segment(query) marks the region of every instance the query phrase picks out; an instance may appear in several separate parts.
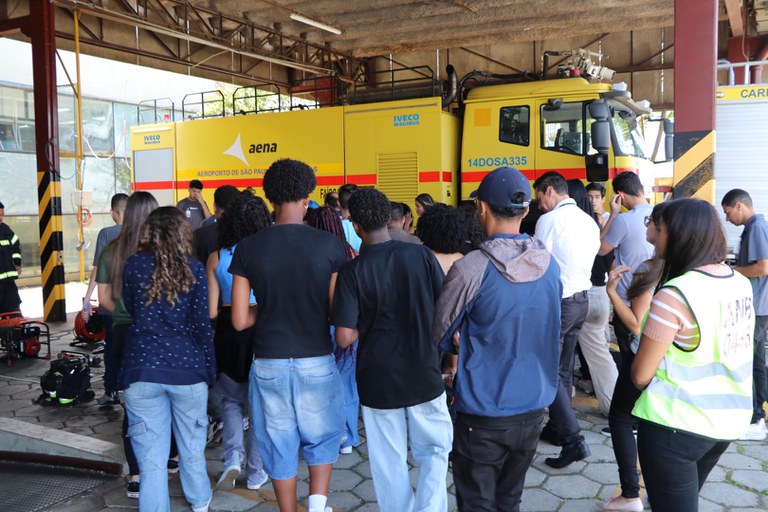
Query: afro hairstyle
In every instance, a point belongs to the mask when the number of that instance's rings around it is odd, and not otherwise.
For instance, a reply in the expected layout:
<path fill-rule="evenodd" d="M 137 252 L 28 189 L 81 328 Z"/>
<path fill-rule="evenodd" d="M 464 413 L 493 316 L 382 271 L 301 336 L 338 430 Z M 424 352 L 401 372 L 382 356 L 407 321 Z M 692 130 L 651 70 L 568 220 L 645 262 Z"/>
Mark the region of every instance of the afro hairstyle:
<path fill-rule="evenodd" d="M 359 225 L 366 233 L 374 231 L 387 226 L 391 213 L 391 206 L 387 197 L 380 191 L 373 189 L 360 189 L 349 198 L 349 206 L 350 216 L 353 222 Z"/>
<path fill-rule="evenodd" d="M 274 161 L 264 174 L 263 189 L 268 200 L 272 203 L 279 205 L 306 199 L 316 186 L 316 179 L 313 169 L 303 162 L 287 158 Z"/>
<path fill-rule="evenodd" d="M 425 246 L 438 253 L 449 254 L 459 252 L 468 237 L 467 225 L 464 213 L 455 208 L 438 203 L 425 210 L 419 220 L 417 228 L 417 234 Z"/>

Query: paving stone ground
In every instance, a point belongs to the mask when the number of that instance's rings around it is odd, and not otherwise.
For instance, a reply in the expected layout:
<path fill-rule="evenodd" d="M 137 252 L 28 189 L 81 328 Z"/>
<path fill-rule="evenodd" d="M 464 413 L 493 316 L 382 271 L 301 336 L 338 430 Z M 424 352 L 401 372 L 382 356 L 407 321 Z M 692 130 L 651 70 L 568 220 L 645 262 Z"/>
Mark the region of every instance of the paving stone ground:
<path fill-rule="evenodd" d="M 608 422 L 597 410 L 595 399 L 577 395 L 575 402 L 581 426 L 592 453 L 588 459 L 557 470 L 544 465 L 544 458 L 559 453 L 559 449 L 544 442 L 540 443 L 537 454 L 527 475 L 521 510 L 525 511 L 592 512 L 598 510 L 595 501 L 618 494 L 618 479 L 610 438 L 599 432 Z M 119 444 L 122 415 L 122 407 L 102 407 L 93 402 L 68 408 L 53 408 L 32 404 L 40 394 L 39 377 L 49 365 L 48 360 L 22 359 L 13 362 L 12 367 L 0 366 L 0 416 L 74 433 Z M 768 442 L 736 442 L 731 445 L 701 491 L 700 508 L 702 512 L 741 512 L 768 510 Z M 332 475 L 328 505 L 336 511 L 374 512 L 378 510 L 371 479 L 364 428 L 360 424 L 362 444 L 349 455 L 340 455 Z M 58 512 L 101 512 L 137 509 L 137 501 L 125 497 L 125 482 L 121 477 L 115 479 L 52 509 Z M 273 488 L 268 484 L 258 491 L 248 491 L 241 480 L 232 492 L 215 492 L 211 512 L 277 511 Z M 53 353 L 70 348 L 72 316 L 69 323 L 52 325 Z M 176 476 L 170 476 L 169 481 L 173 512 L 189 511 Z M 208 470 L 213 485 L 222 469 L 219 458 L 220 446 L 215 444 L 207 449 Z M 303 506 L 308 492 L 308 474 L 306 464 L 301 461 L 298 490 Z M 103 368 L 92 368 L 92 383 L 97 396 L 101 396 Z M 456 508 L 452 478 L 449 472 L 446 483 L 449 491 L 449 511 Z M 413 467 L 410 478 L 415 482 L 418 469 Z"/>

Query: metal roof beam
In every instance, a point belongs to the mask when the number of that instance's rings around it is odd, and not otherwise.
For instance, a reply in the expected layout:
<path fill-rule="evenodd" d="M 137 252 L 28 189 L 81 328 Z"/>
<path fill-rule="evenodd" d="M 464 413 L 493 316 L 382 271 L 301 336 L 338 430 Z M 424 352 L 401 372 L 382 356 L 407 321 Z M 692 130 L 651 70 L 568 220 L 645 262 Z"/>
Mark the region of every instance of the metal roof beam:
<path fill-rule="evenodd" d="M 66 10 L 77 8 L 88 15 L 126 25 L 152 33 L 155 38 L 165 36 L 219 50 L 232 52 L 250 58 L 272 63 L 289 68 L 320 75 L 336 74 L 337 70 L 332 67 L 319 66 L 309 62 L 259 53 L 254 46 L 240 44 L 219 35 L 206 19 L 207 14 L 211 17 L 218 16 L 222 27 L 225 22 L 236 25 L 233 31 L 227 31 L 231 35 L 239 33 L 245 28 L 266 32 L 268 36 L 275 35 L 292 43 L 297 50 L 295 54 L 308 58 L 313 55 L 318 62 L 329 62 L 335 59 L 348 59 L 353 57 L 336 53 L 329 48 L 317 45 L 298 39 L 284 36 L 276 32 L 202 8 L 192 6 L 187 2 L 176 0 L 168 0 L 180 8 L 185 8 L 188 16 L 190 11 L 200 20 L 205 32 L 194 33 L 186 23 L 182 23 L 176 18 L 172 26 L 163 22 L 150 20 L 151 9 L 158 0 L 144 0 L 145 12 L 140 13 L 124 1 L 119 5 L 127 12 L 118 12 L 97 5 L 80 3 L 73 0 L 52 0 L 56 5 Z M 163 4 L 161 19 L 166 22 L 173 18 L 173 14 Z M 184 62 L 179 58 L 179 64 L 194 66 L 194 62 Z M 99 46 L 109 47 L 111 43 L 105 43 Z M 137 53 L 134 48 L 126 51 Z M 309 48 L 314 50 L 310 55 Z M 161 44 L 170 50 L 166 44 Z"/>

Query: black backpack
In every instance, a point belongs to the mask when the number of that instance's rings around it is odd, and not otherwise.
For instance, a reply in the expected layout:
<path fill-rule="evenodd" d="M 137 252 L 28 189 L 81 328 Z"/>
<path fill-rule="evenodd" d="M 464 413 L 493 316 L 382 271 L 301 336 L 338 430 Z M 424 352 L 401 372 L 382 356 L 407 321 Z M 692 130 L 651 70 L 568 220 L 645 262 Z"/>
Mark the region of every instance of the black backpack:
<path fill-rule="evenodd" d="M 88 358 L 75 354 L 70 353 L 51 361 L 50 368 L 41 376 L 40 381 L 43 392 L 38 401 L 45 404 L 71 405 L 92 400 L 96 394 L 91 390 L 90 371 Z"/>

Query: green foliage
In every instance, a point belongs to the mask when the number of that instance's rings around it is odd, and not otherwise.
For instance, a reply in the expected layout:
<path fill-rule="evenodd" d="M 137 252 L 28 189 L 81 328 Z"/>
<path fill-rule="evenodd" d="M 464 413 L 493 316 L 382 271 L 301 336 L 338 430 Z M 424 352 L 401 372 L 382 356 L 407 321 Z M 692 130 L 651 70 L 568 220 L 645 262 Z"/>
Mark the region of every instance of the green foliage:
<path fill-rule="evenodd" d="M 196 119 L 208 117 L 228 116 L 270 111 L 291 110 L 291 101 L 289 96 L 279 94 L 278 90 L 263 90 L 252 87 L 241 87 L 233 84 L 219 83 L 217 91 L 209 91 L 189 96 L 185 105 L 192 113 L 187 115 L 187 119 Z"/>

